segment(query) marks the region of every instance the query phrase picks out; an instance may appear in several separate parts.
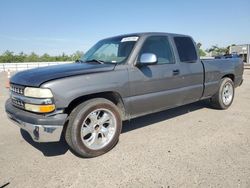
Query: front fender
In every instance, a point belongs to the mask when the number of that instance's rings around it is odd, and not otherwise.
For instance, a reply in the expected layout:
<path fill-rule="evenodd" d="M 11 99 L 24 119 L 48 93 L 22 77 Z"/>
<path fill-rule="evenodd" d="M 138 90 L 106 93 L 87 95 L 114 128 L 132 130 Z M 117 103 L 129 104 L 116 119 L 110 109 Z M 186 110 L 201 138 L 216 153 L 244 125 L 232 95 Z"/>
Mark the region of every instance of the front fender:
<path fill-rule="evenodd" d="M 62 109 L 67 108 L 70 103 L 75 99 L 83 96 L 92 94 L 111 91 L 116 92 L 120 94 L 122 98 L 127 97 L 129 94 L 128 81 L 128 77 L 127 70 L 123 69 L 114 71 L 98 73 L 84 75 L 68 77 L 56 80 L 50 81 L 45 83 L 40 87 L 46 88 L 50 88 L 54 96 L 55 104 L 57 109 Z"/>

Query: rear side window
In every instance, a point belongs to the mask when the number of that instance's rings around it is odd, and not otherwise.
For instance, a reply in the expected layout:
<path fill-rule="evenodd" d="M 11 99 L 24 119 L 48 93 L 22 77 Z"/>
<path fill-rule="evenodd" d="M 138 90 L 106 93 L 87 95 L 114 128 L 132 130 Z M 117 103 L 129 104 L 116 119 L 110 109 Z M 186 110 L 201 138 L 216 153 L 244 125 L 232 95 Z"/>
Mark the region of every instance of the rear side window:
<path fill-rule="evenodd" d="M 181 62 L 192 62 L 197 60 L 197 56 L 196 49 L 192 40 L 188 37 L 174 37 L 175 45 L 176 45 L 179 56 Z"/>
<path fill-rule="evenodd" d="M 152 53 L 156 55 L 158 60 L 157 64 L 174 63 L 174 59 L 170 44 L 167 37 L 165 36 L 152 36 L 148 38 L 147 38 L 141 50 L 141 54 L 144 53 Z"/>

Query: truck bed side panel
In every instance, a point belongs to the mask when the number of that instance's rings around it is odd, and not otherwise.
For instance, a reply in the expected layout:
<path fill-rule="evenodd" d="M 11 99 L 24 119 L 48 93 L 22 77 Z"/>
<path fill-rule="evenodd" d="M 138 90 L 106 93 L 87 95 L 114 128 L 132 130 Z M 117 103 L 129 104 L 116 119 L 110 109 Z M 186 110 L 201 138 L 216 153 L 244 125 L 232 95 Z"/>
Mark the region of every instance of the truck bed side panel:
<path fill-rule="evenodd" d="M 205 88 L 204 89 L 203 98 L 206 98 L 212 96 L 218 91 L 219 87 L 220 81 L 224 76 L 229 75 L 233 75 L 234 77 L 234 82 L 236 87 L 241 83 L 243 71 L 243 64 L 240 58 L 233 58 L 231 59 L 220 59 L 206 60 L 202 60 L 203 66 L 204 64 L 205 74 L 205 80 L 204 84 Z"/>

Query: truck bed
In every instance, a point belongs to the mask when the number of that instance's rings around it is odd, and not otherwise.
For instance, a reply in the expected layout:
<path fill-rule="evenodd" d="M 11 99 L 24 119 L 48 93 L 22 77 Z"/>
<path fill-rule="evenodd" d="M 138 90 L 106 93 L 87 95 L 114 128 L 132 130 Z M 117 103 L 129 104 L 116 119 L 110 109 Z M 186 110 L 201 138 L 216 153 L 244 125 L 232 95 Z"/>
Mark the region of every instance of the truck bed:
<path fill-rule="evenodd" d="M 229 59 L 202 59 L 201 61 L 203 65 L 204 69 L 204 89 L 203 98 L 206 98 L 212 96 L 218 90 L 219 84 L 220 81 L 223 76 L 227 75 L 231 76 L 234 82 L 235 86 L 236 87 L 240 85 L 242 81 L 242 78 L 244 67 L 242 60 L 243 59 L 237 58 L 231 58 Z"/>

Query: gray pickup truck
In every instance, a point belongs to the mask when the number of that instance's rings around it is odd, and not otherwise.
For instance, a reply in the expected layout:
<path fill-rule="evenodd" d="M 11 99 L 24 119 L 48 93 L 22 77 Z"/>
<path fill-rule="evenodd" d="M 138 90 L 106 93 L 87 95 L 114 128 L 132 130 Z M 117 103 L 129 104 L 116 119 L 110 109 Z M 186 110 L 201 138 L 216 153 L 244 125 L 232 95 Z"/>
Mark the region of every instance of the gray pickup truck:
<path fill-rule="evenodd" d="M 100 41 L 96 44 L 80 59 L 74 63 L 34 69 L 16 73 L 10 80 L 10 98 L 6 102 L 5 108 L 9 118 L 18 124 L 20 128 L 26 130 L 35 142 L 55 142 L 64 138 L 72 150 L 83 157 L 94 157 L 105 153 L 113 148 L 118 141 L 122 126 L 122 121 L 201 100 L 208 99 L 215 108 L 222 109 L 227 109 L 233 102 L 235 87 L 242 85 L 243 63 L 240 58 L 224 59 L 200 60 L 195 43 L 190 36 L 164 33 L 136 33 L 108 38 Z"/>

